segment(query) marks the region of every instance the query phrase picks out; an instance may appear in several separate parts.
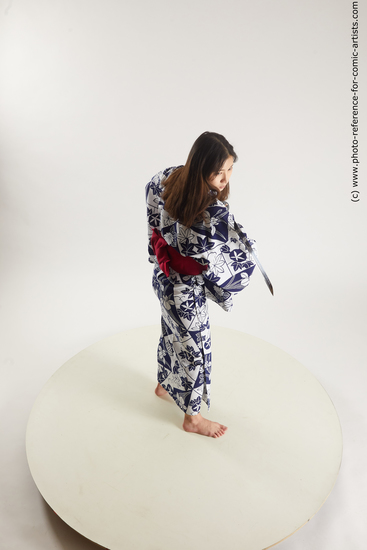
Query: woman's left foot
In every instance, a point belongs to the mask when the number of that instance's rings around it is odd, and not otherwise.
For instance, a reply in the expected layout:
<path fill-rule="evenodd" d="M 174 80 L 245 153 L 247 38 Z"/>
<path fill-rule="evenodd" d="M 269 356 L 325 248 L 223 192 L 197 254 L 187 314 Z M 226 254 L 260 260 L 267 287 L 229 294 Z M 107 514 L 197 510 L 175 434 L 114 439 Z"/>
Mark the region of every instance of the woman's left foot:
<path fill-rule="evenodd" d="M 168 393 L 167 392 L 158 382 L 156 389 L 155 390 L 156 395 L 158 396 L 162 396 Z"/>

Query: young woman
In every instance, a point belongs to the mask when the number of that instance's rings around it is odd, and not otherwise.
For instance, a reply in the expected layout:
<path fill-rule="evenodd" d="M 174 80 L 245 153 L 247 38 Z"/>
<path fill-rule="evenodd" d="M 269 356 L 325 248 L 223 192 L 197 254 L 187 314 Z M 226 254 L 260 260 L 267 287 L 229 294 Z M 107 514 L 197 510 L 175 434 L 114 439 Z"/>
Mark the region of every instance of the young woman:
<path fill-rule="evenodd" d="M 222 135 L 205 131 L 195 142 L 184 166 L 167 168 L 153 177 L 146 187 L 149 246 L 149 261 L 154 264 L 153 287 L 161 305 L 161 325 L 162 331 L 158 347 L 158 384 L 155 391 L 158 397 L 168 392 L 185 414 L 183 426 L 184 430 L 212 437 L 221 437 L 228 428 L 219 423 L 210 421 L 202 417 L 200 412 L 202 400 L 210 407 L 211 339 L 207 303 L 208 297 L 228 312 L 232 307 L 232 296 L 247 286 L 255 265 L 234 228 L 234 219 L 225 201 L 229 194 L 229 181 L 237 156 L 232 147 Z"/>

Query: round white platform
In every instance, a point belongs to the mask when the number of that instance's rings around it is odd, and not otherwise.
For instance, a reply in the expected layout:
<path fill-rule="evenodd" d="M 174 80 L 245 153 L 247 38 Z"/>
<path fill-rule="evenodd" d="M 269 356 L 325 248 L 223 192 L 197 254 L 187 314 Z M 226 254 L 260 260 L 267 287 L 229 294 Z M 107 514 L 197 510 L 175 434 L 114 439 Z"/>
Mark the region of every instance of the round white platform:
<path fill-rule="evenodd" d="M 61 367 L 46 384 L 34 404 L 27 429 L 27 456 L 32 475 L 39 490 L 52 509 L 68 524 L 87 538 L 112 550 L 201 550 L 205 549 L 262 550 L 280 542 L 307 522 L 323 504 L 336 480 L 342 457 L 342 437 L 338 417 L 329 396 L 307 369 L 283 351 L 261 340 L 233 330 L 213 327 L 212 408 L 208 414 L 205 405 L 202 410 L 203 415 L 226 424 L 230 428 L 222 438 L 213 439 L 182 431 L 183 414 L 169 397 L 157 398 L 154 393 L 156 370 L 156 349 L 160 328 L 154 326 L 127 331 L 99 342 L 80 352 Z"/>

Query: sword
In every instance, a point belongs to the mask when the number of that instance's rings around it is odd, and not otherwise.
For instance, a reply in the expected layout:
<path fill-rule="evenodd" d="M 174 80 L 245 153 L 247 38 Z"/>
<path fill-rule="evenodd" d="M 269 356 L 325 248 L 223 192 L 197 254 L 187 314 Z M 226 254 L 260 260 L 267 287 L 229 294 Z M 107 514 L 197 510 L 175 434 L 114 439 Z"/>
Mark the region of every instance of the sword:
<path fill-rule="evenodd" d="M 255 262 L 259 268 L 271 293 L 273 296 L 274 294 L 273 287 L 270 281 L 270 280 L 261 264 L 259 259 L 253 249 L 245 234 L 242 232 L 237 223 L 233 220 L 234 222 L 234 230 L 236 231 L 246 248 L 252 256 Z"/>

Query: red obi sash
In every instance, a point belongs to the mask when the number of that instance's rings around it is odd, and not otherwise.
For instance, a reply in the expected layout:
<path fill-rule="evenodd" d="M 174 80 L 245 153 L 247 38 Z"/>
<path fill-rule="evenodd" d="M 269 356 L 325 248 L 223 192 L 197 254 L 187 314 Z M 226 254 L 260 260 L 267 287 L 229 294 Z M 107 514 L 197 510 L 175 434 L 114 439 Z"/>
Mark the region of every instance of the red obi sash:
<path fill-rule="evenodd" d="M 207 269 L 208 265 L 202 265 L 193 258 L 183 256 L 166 242 L 157 229 L 153 229 L 151 240 L 151 244 L 158 261 L 160 267 L 167 277 L 169 276 L 169 266 L 178 273 L 182 275 L 198 275 Z"/>

